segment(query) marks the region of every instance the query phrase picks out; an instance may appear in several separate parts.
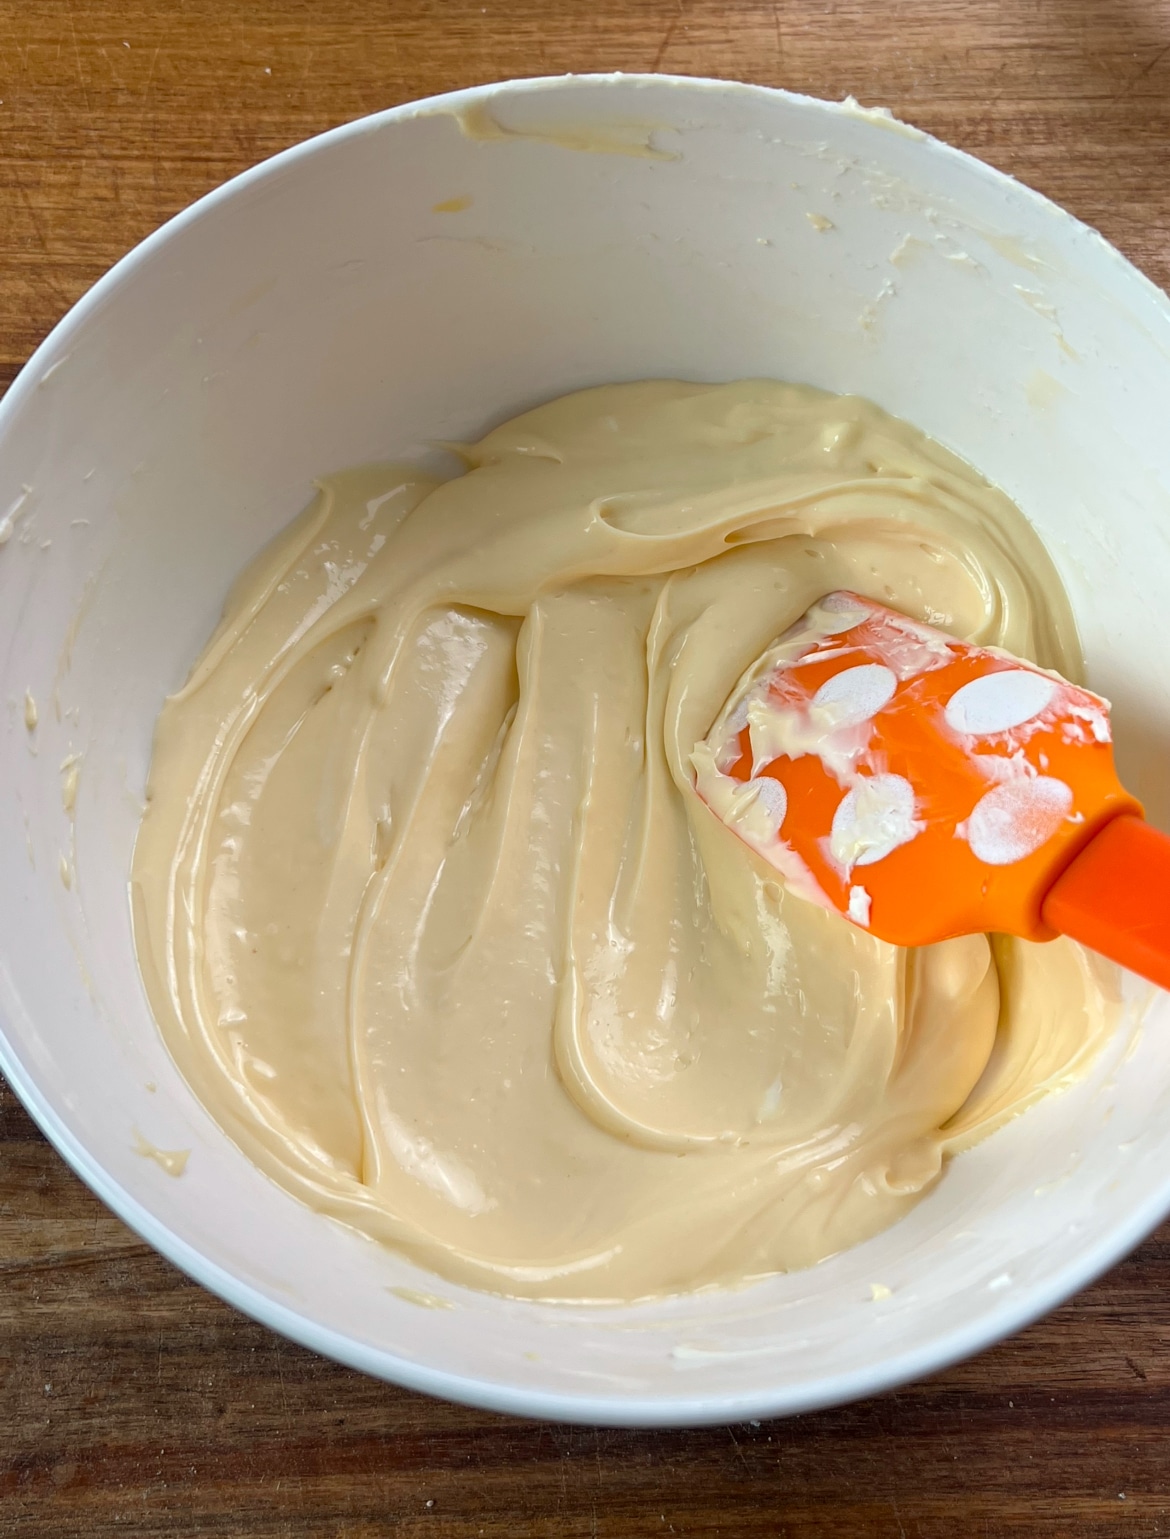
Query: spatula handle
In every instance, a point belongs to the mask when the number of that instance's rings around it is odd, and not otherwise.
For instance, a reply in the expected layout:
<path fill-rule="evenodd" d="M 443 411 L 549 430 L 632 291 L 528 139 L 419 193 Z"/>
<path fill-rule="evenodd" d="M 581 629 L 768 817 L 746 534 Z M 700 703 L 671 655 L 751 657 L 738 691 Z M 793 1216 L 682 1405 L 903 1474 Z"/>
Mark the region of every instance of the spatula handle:
<path fill-rule="evenodd" d="M 1054 882 L 1042 904 L 1042 918 L 1053 928 L 1117 962 L 1166 989 L 1170 989 L 1170 837 L 1153 828 L 1139 816 L 1125 814 L 1110 820 Z"/>

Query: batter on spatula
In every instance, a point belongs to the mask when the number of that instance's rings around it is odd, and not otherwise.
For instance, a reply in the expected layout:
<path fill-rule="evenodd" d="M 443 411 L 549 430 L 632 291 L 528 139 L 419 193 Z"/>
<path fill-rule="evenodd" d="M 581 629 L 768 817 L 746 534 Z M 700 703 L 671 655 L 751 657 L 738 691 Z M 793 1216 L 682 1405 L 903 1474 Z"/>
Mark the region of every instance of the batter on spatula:
<path fill-rule="evenodd" d="M 1170 838 L 1145 824 L 1140 804 L 1121 786 L 1114 764 L 1109 701 L 1001 650 L 971 645 L 850 592 L 835 592 L 823 598 L 752 665 L 693 755 L 698 793 L 722 820 L 781 873 L 793 890 L 849 917 L 886 941 L 915 948 L 986 929 L 1038 941 L 1068 934 L 1170 988 Z"/>
<path fill-rule="evenodd" d="M 938 1178 L 947 1158 L 1086 1064 L 1112 1023 L 1113 973 L 1075 945 L 969 936 L 904 951 L 793 891 L 699 799 L 691 759 L 750 663 L 823 595 L 842 589 L 1077 679 L 1079 663 L 1069 609 L 1047 556 L 1017 508 L 958 459 L 868 403 L 765 380 L 712 386 L 657 381 L 586 390 L 526 413 L 465 450 L 466 473 L 443 484 L 397 465 L 331 476 L 308 511 L 255 560 L 186 685 L 163 708 L 133 876 L 139 958 L 161 1029 L 181 1069 L 222 1127 L 276 1180 L 313 1206 L 473 1286 L 548 1299 L 624 1300 L 744 1280 L 817 1261 L 893 1223 Z"/>

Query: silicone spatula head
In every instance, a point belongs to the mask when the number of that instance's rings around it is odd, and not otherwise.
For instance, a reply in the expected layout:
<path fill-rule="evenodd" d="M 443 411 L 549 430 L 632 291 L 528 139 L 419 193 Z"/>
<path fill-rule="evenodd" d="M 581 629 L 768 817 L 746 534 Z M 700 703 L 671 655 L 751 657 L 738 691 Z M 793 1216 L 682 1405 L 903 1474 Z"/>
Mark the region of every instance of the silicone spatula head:
<path fill-rule="evenodd" d="M 752 666 L 693 755 L 697 792 L 718 817 L 782 875 L 788 887 L 896 944 L 913 947 L 976 931 L 999 931 L 1041 941 L 1057 933 L 1042 915 L 1043 900 L 1058 877 L 1109 821 L 1142 809 L 1120 784 L 1114 769 L 1108 702 L 1080 687 L 998 650 L 966 644 L 850 592 L 835 592 L 818 602 Z"/>

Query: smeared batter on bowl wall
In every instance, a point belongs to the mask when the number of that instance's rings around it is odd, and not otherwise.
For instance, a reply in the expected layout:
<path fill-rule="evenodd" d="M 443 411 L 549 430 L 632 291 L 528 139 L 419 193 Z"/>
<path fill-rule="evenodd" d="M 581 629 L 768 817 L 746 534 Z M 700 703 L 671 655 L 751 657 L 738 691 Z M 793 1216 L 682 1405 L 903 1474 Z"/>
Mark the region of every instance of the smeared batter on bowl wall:
<path fill-rule="evenodd" d="M 696 798 L 689 757 L 747 665 L 825 591 L 854 589 L 979 643 L 1000 645 L 1075 678 L 1080 670 L 1068 606 L 1045 552 L 1015 506 L 949 453 L 867 402 L 765 380 L 717 386 L 652 381 L 583 391 L 518 417 L 466 451 L 468 473 L 441 485 L 399 465 L 364 468 L 327 479 L 314 503 L 241 577 L 216 636 L 161 718 L 133 877 L 137 946 L 150 997 L 172 1054 L 212 1114 L 261 1168 L 310 1204 L 458 1279 L 507 1294 L 612 1301 L 729 1283 L 810 1264 L 889 1225 L 936 1181 L 947 1157 L 1083 1067 L 1113 1018 L 1111 975 L 1070 941 L 1043 946 L 977 936 L 901 952 L 791 893 Z"/>

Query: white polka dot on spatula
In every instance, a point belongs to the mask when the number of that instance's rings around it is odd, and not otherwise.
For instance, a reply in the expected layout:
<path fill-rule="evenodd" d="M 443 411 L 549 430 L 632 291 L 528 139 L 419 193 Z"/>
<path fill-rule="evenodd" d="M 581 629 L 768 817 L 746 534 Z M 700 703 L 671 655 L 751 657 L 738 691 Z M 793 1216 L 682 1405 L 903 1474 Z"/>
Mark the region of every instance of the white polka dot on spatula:
<path fill-rule="evenodd" d="M 1055 681 L 1031 670 L 1011 669 L 983 675 L 962 686 L 949 700 L 945 709 L 946 722 L 956 732 L 968 735 L 990 735 L 1020 726 L 1037 716 L 1051 703 L 1058 687 Z"/>
<path fill-rule="evenodd" d="M 904 777 L 894 774 L 881 774 L 862 779 L 844 796 L 835 813 L 830 831 L 830 851 L 835 861 L 847 870 L 876 863 L 916 836 L 923 826 L 916 820 L 916 800 L 913 787 Z"/>
<path fill-rule="evenodd" d="M 779 833 L 787 814 L 788 798 L 786 789 L 780 781 L 770 776 L 763 775 L 748 783 L 755 794 L 755 803 L 768 818 L 773 836 Z"/>
<path fill-rule="evenodd" d="M 1008 781 L 996 786 L 982 797 L 967 821 L 966 837 L 973 854 L 987 865 L 997 866 L 1013 864 L 1040 849 L 1056 832 L 1073 806 L 1073 792 L 1066 783 L 1051 777 L 1029 777 Z"/>
<path fill-rule="evenodd" d="M 832 707 L 835 725 L 854 725 L 871 718 L 889 702 L 897 688 L 897 678 L 890 669 L 880 664 L 869 663 L 842 670 L 825 681 L 813 696 L 813 706 Z"/>

